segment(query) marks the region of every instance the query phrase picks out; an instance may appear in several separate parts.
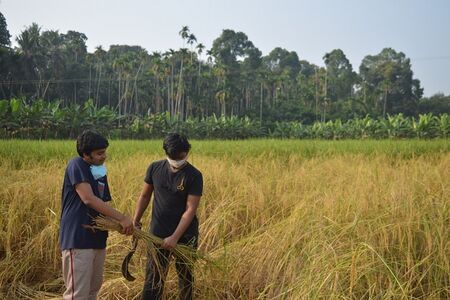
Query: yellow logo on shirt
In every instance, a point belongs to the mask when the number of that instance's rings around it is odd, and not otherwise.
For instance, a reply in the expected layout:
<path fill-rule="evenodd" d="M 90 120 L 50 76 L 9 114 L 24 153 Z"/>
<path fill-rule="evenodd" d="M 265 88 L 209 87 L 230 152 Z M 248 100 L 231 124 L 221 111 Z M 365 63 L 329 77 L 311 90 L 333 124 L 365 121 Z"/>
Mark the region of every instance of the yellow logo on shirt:
<path fill-rule="evenodd" d="M 177 186 L 177 190 L 180 191 L 184 191 L 184 180 L 185 178 L 183 177 L 180 184 Z"/>

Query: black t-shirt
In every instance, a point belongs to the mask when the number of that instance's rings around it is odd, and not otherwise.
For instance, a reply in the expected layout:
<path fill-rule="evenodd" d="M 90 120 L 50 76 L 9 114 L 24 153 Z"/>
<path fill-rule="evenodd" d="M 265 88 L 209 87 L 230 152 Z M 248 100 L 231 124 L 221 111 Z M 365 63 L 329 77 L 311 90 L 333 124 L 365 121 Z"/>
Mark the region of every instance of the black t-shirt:
<path fill-rule="evenodd" d="M 107 176 L 95 180 L 90 170 L 90 165 L 80 157 L 76 157 L 69 162 L 65 172 L 64 181 L 62 191 L 62 208 L 60 230 L 60 246 L 62 250 L 73 249 L 105 249 L 108 232 L 88 229 L 82 226 L 92 224 L 92 218 L 100 214 L 93 209 L 88 207 L 84 204 L 75 190 L 75 186 L 81 182 L 85 182 L 89 183 L 95 195 L 104 201 L 111 200 L 109 188 L 107 181 Z"/>
<path fill-rule="evenodd" d="M 167 160 L 152 162 L 148 168 L 144 182 L 154 186 L 154 201 L 152 210 L 151 229 L 150 229 L 153 234 L 161 238 L 165 238 L 173 234 L 177 227 L 186 208 L 187 199 L 188 195 L 202 196 L 203 186 L 203 178 L 201 172 L 189 163 L 177 172 L 170 171 L 170 166 Z M 197 216 L 195 216 L 188 228 L 180 239 L 179 243 L 187 243 L 198 236 L 198 221 Z"/>

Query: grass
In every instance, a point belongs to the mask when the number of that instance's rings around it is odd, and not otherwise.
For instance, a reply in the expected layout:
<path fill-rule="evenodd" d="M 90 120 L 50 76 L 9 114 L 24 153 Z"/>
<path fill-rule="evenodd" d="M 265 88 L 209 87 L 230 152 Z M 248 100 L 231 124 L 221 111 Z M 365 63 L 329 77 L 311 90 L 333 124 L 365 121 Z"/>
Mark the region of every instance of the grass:
<path fill-rule="evenodd" d="M 212 157 L 218 158 L 225 157 L 236 159 L 266 154 L 272 156 L 300 156 L 308 158 L 348 154 L 376 155 L 381 154 L 396 158 L 411 158 L 416 156 L 439 153 L 446 153 L 450 151 L 450 144 L 447 139 L 428 140 L 358 140 L 336 141 L 310 140 L 283 140 L 257 139 L 256 140 L 232 141 L 194 141 L 193 155 Z M 46 162 L 56 160 L 66 160 L 75 155 L 75 141 L 47 141 L 25 140 L 3 140 L 0 144 L 0 164 L 7 163 L 12 168 L 21 168 L 25 165 Z M 161 155 L 161 141 L 157 140 L 137 141 L 133 140 L 127 141 L 111 140 L 108 152 L 112 160 L 125 158 L 130 155 Z"/>
<path fill-rule="evenodd" d="M 195 293 L 198 299 L 445 299 L 450 297 L 450 177 L 450 143 L 446 140 L 422 141 L 415 140 L 393 141 L 323 141 L 254 140 L 250 141 L 194 141 L 190 161 L 204 173 L 205 192 L 199 208 L 200 230 L 200 249 L 220 264 L 221 268 L 210 268 L 204 264 L 197 265 Z M 62 290 L 58 236 L 60 205 L 60 192 L 65 165 L 75 153 L 73 141 L 0 141 L 0 298 L 46 298 L 58 295 Z M 107 164 L 113 196 L 112 206 L 132 215 L 143 180 L 147 165 L 153 160 L 162 158 L 161 141 L 111 141 Z M 128 282 L 121 277 L 120 265 L 130 246 L 130 239 L 112 232 L 109 239 L 104 283 L 100 295 L 100 299 L 135 299 L 142 289 L 145 263 L 144 247 L 142 242 L 133 258 L 131 273 L 137 277 L 136 281 Z M 176 276 L 171 267 L 166 290 L 168 299 L 176 298 L 177 290 Z M 149 223 L 148 211 L 144 220 Z"/>

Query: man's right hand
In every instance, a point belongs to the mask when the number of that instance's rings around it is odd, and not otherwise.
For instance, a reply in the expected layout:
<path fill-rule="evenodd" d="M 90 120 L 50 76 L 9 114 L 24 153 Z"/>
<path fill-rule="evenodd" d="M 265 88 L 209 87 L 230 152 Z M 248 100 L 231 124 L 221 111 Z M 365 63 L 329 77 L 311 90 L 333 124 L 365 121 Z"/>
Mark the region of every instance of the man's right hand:
<path fill-rule="evenodd" d="M 132 220 L 129 217 L 125 216 L 124 217 L 120 222 L 121 227 L 122 225 L 122 234 L 129 235 L 131 235 L 133 232 L 134 228 Z"/>

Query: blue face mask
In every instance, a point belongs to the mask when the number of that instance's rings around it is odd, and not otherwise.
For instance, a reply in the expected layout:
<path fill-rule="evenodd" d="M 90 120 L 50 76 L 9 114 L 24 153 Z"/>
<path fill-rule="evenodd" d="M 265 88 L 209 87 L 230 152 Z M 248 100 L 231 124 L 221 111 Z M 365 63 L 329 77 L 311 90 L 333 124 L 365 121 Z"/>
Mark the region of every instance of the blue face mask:
<path fill-rule="evenodd" d="M 107 175 L 107 170 L 105 166 L 103 165 L 95 166 L 97 165 L 92 165 L 90 166 L 91 172 L 92 174 L 95 180 L 96 180 L 103 177 Z"/>

